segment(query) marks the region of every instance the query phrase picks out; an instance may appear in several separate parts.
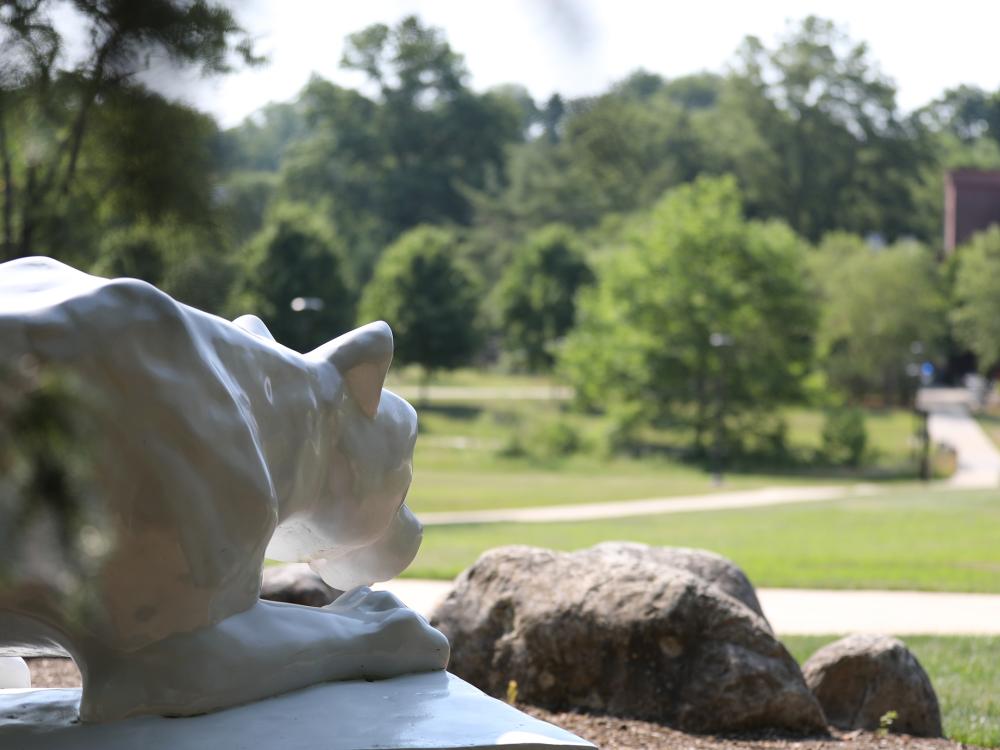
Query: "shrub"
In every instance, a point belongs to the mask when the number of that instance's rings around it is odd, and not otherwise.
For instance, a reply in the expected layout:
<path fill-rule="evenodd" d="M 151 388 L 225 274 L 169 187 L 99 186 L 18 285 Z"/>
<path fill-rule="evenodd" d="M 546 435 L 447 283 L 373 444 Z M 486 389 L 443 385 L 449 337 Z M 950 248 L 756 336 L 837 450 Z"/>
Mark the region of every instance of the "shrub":
<path fill-rule="evenodd" d="M 822 451 L 827 460 L 838 465 L 857 466 L 861 463 L 865 453 L 868 439 L 864 412 L 856 408 L 841 408 L 827 412 L 822 431 Z"/>
<path fill-rule="evenodd" d="M 530 436 L 530 447 L 537 456 L 551 458 L 569 456 L 579 451 L 582 446 L 582 440 L 578 430 L 574 426 L 563 420 L 541 424 Z"/>

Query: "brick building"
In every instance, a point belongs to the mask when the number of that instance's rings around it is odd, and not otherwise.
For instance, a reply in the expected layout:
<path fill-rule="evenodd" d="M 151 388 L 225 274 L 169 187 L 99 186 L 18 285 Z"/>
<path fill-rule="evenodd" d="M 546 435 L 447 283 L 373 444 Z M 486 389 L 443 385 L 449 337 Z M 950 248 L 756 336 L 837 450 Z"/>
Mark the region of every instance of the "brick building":
<path fill-rule="evenodd" d="M 944 246 L 946 255 L 950 255 L 956 247 L 964 243 L 975 233 L 986 228 L 992 224 L 1000 224 L 1000 171 L 989 171 L 969 169 L 961 169 L 948 172 L 945 181 L 945 227 Z"/>

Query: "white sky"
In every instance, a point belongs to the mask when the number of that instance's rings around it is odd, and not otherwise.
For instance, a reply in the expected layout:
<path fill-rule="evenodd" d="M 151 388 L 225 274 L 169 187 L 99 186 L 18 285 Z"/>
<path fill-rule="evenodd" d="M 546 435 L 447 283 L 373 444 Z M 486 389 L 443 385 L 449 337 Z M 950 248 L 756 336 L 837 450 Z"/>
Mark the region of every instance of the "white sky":
<path fill-rule="evenodd" d="M 813 14 L 839 22 L 854 40 L 868 42 L 874 58 L 899 87 L 899 103 L 905 111 L 920 106 L 951 86 L 966 82 L 994 90 L 1000 88 L 1000 59 L 996 55 L 1000 13 L 999 0 L 951 0 L 947 3 L 916 0 L 584 0 L 247 0 L 239 17 L 271 60 L 266 67 L 244 71 L 209 82 L 172 80 L 167 87 L 216 115 L 227 127 L 270 101 L 290 100 L 314 73 L 347 85 L 360 85 L 360 79 L 339 69 L 343 37 L 374 22 L 392 23 L 413 12 L 425 22 L 443 28 L 453 48 L 464 56 L 477 90 L 503 83 L 522 83 L 540 101 L 554 92 L 570 97 L 596 93 L 640 66 L 669 78 L 701 70 L 722 71 L 744 35 L 755 34 L 770 45 L 786 28 L 786 23 Z"/>

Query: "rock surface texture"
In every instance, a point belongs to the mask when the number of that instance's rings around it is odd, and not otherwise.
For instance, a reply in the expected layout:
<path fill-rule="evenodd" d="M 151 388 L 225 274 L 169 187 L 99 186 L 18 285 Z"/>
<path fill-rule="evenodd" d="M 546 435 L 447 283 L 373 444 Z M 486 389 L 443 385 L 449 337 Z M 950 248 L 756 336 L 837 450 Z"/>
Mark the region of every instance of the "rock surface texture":
<path fill-rule="evenodd" d="M 671 555 L 638 545 L 607 543 L 571 554 L 520 546 L 491 549 L 457 579 L 454 590 L 436 611 L 431 621 L 450 638 L 453 650 L 449 670 L 496 696 L 506 695 L 510 680 L 516 681 L 519 700 L 557 710 L 578 709 L 663 722 L 690 732 L 721 732 L 768 728 L 800 733 L 826 733 L 822 710 L 809 690 L 794 659 L 774 637 L 764 619 L 748 605 L 693 572 L 661 562 Z M 714 560 L 715 556 L 683 550 L 673 560 Z M 737 579 L 718 575 L 716 581 Z"/>
<path fill-rule="evenodd" d="M 764 614 L 753 587 L 746 575 L 735 563 L 720 555 L 706 550 L 678 547 L 654 547 L 640 543 L 626 542 L 606 542 L 596 545 L 593 549 L 601 554 L 623 556 L 630 560 L 644 559 L 661 566 L 681 569 L 689 572 L 718 588 L 724 593 L 740 601 L 764 619 Z"/>
<path fill-rule="evenodd" d="M 814 654 L 802 667 L 807 683 L 819 701 L 830 724 L 841 729 L 877 729 L 883 716 L 892 711 L 897 712 L 890 731 L 920 736 L 942 737 L 942 726 L 938 700 L 927 674 L 914 656 L 900 640 L 880 635 L 853 635 L 825 646 Z"/>
<path fill-rule="evenodd" d="M 330 603 L 343 592 L 331 587 L 306 563 L 289 563 L 289 564 L 265 567 L 263 571 L 260 597 L 265 600 L 298 604 L 315 607 L 323 607 Z"/>

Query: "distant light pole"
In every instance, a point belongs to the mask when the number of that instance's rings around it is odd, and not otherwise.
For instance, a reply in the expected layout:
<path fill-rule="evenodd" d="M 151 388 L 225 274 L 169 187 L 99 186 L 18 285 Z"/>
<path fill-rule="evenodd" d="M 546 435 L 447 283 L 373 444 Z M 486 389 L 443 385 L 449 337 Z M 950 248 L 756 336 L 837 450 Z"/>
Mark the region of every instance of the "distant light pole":
<path fill-rule="evenodd" d="M 296 332 L 295 337 L 298 341 L 298 347 L 313 346 L 319 344 L 318 335 L 325 332 L 316 329 L 320 328 L 318 315 L 325 307 L 324 301 L 317 297 L 300 297 L 292 298 L 289 304 L 291 310 L 296 313 L 289 322 L 292 330 Z"/>
<path fill-rule="evenodd" d="M 713 472 L 712 484 L 721 485 L 723 481 L 724 414 L 725 408 L 725 369 L 726 360 L 721 350 L 732 347 L 734 342 L 731 336 L 722 332 L 712 332 L 709 338 L 710 346 L 720 351 L 719 358 L 719 365 L 716 380 L 716 406 L 715 435 L 712 458 Z"/>
<path fill-rule="evenodd" d="M 315 297 L 296 297 L 290 301 L 290 307 L 294 312 L 313 311 L 322 311 L 325 305 L 322 299 Z"/>
<path fill-rule="evenodd" d="M 914 361 L 909 362 L 906 367 L 906 373 L 911 379 L 913 383 L 913 410 L 916 421 L 916 426 L 915 430 L 917 441 L 919 476 L 922 481 L 928 481 L 930 477 L 928 414 L 921 406 L 919 400 L 919 391 L 927 362 L 922 363 L 917 361 L 924 352 L 924 344 L 920 341 L 913 341 L 910 346 L 910 352 L 914 357 Z"/>

